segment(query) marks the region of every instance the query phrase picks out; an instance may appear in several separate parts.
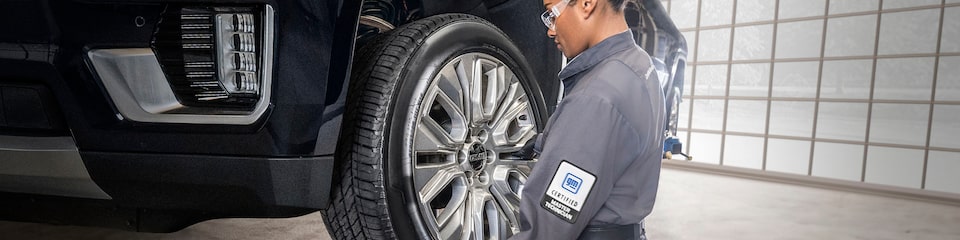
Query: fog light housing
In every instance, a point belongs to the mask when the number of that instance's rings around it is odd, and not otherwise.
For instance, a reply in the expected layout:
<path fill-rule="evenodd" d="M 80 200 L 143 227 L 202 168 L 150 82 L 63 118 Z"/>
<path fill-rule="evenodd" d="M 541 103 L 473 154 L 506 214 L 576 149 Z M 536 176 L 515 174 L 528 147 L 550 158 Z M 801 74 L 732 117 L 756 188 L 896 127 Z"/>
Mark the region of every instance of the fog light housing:
<path fill-rule="evenodd" d="M 190 107 L 187 111 L 222 112 L 229 114 L 238 111 L 250 111 L 268 96 L 270 76 L 269 67 L 272 61 L 270 51 L 272 15 L 272 9 L 268 6 L 260 7 L 182 7 L 165 15 L 159 26 L 153 45 L 165 74 L 180 104 Z"/>
<path fill-rule="evenodd" d="M 256 29 L 254 15 L 249 13 L 222 13 L 216 15 L 216 20 L 218 40 L 217 44 L 218 70 L 220 82 L 228 93 L 235 94 L 258 94 L 260 83 L 257 69 L 258 61 L 256 45 Z"/>

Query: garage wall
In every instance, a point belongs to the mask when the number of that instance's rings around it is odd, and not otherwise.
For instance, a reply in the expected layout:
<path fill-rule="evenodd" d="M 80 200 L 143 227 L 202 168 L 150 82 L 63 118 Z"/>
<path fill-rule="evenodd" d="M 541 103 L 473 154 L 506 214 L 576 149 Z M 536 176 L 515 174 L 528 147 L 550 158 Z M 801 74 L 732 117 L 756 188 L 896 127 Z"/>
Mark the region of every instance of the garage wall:
<path fill-rule="evenodd" d="M 673 19 L 686 37 L 690 51 L 679 135 L 695 161 L 732 167 L 754 169 L 781 174 L 793 174 L 914 189 L 960 194 L 960 0 L 664 0 Z"/>

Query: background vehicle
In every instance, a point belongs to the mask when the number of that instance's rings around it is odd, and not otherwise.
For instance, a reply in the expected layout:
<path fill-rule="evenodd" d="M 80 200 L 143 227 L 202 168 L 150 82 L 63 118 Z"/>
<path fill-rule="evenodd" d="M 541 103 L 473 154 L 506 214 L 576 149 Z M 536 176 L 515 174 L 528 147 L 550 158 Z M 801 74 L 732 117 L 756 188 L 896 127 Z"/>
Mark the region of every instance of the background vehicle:
<path fill-rule="evenodd" d="M 562 60 L 538 18 L 543 9 L 539 1 L 515 0 L 421 1 L 381 0 L 355 1 L 108 1 L 104 0 L 60 1 L 7 0 L 0 3 L 0 116 L 0 219 L 105 226 L 138 231 L 169 232 L 206 219 L 229 217 L 289 217 L 323 209 L 328 228 L 336 238 L 452 238 L 471 236 L 506 237 L 516 231 L 517 193 L 536 160 L 510 157 L 541 128 L 557 102 L 561 88 L 556 76 Z M 641 45 L 654 55 L 665 86 L 681 86 L 684 42 L 656 0 L 633 4 L 628 17 Z"/>

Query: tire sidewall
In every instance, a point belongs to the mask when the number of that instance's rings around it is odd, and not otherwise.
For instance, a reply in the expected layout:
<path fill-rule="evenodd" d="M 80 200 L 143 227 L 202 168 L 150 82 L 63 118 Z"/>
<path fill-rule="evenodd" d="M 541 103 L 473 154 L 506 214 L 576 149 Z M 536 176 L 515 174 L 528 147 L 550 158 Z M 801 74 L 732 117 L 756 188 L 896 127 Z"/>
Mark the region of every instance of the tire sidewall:
<path fill-rule="evenodd" d="M 525 91 L 533 112 L 537 115 L 536 122 L 539 129 L 544 126 L 547 115 L 542 92 L 528 65 L 522 60 L 523 56 L 507 36 L 490 24 L 482 21 L 465 21 L 473 18 L 459 18 L 440 26 L 438 30 L 429 35 L 413 52 L 402 68 L 391 103 L 390 110 L 385 122 L 383 148 L 384 181 L 387 206 L 395 232 L 400 239 L 413 239 L 436 238 L 426 227 L 426 221 L 420 217 L 419 197 L 413 185 L 412 176 L 414 163 L 410 149 L 413 149 L 413 134 L 405 134 L 415 130 L 416 118 L 421 111 L 420 107 L 425 96 L 426 90 L 441 68 L 457 57 L 469 53 L 483 53 L 498 59 L 512 69 Z"/>

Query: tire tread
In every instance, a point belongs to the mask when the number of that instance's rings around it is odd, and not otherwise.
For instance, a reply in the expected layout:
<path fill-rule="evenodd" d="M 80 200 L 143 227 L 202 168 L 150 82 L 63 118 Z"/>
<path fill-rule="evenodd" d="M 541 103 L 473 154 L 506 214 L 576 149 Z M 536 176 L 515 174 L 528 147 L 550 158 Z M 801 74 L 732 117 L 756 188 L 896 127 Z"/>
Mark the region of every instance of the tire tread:
<path fill-rule="evenodd" d="M 347 103 L 338 149 L 332 188 L 330 206 L 323 211 L 324 221 L 333 239 L 397 239 L 388 213 L 383 177 L 382 148 L 384 137 L 384 122 L 388 115 L 403 67 L 410 61 L 410 57 L 425 40 L 429 36 L 446 25 L 460 21 L 472 21 L 492 25 L 478 17 L 462 14 L 443 14 L 419 20 L 382 34 L 369 42 L 357 52 L 351 73 L 352 79 L 348 90 Z"/>

